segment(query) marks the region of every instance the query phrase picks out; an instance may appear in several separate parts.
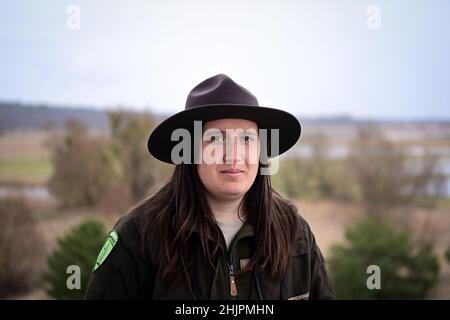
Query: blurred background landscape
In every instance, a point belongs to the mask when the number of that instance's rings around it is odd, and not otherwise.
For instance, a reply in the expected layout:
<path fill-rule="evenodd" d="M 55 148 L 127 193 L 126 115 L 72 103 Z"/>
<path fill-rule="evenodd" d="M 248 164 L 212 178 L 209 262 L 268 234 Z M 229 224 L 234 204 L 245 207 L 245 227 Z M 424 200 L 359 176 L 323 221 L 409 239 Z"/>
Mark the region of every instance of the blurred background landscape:
<path fill-rule="evenodd" d="M 302 214 L 311 225 L 321 249 L 336 271 L 337 284 L 346 298 L 378 298 L 365 288 L 366 267 L 371 264 L 382 264 L 382 284 L 386 284 L 383 271 L 388 269 L 386 277 L 400 277 L 393 280 L 395 288 L 379 298 L 450 298 L 450 268 L 448 259 L 450 248 L 450 121 L 410 122 L 357 121 L 350 118 L 307 119 L 301 119 L 304 133 L 295 147 L 280 159 L 280 171 L 272 177 L 275 189 L 296 202 Z M 0 104 L 1 127 L 0 144 L 0 230 L 2 262 L 1 284 L 3 298 L 51 298 L 52 289 L 59 283 L 66 295 L 55 295 L 62 298 L 81 297 L 65 288 L 67 265 L 86 263 L 84 272 L 88 273 L 105 238 L 115 221 L 133 205 L 159 186 L 172 170 L 171 166 L 157 161 L 147 154 L 146 139 L 151 130 L 165 116 L 119 109 L 106 112 L 72 108 Z M 366 238 L 346 239 L 346 231 L 357 225 Z M 75 237 L 80 226 L 86 226 L 86 231 Z M 345 251 L 361 247 L 357 253 Z M 357 279 L 348 279 L 356 273 L 360 275 Z M 401 232 L 405 232 L 408 238 L 403 240 Z M 47 278 L 49 270 L 55 274 Z M 387 242 L 378 243 L 385 237 Z"/>
<path fill-rule="evenodd" d="M 182 109 L 189 90 L 202 80 L 219 73 L 225 73 L 256 95 L 263 106 L 274 106 L 293 113 L 302 123 L 302 135 L 296 146 L 280 157 L 280 170 L 272 178 L 273 187 L 297 204 L 302 216 L 309 222 L 326 260 L 338 297 L 344 299 L 450 299 L 450 90 L 450 42 L 449 2 L 434 0 L 424 4 L 419 1 L 261 1 L 195 1 L 137 1 L 132 7 L 124 1 L 78 1 L 44 2 L 18 1 L 0 4 L 0 178 L 0 299 L 82 299 L 94 261 L 114 223 L 134 205 L 161 185 L 173 168 L 154 159 L 147 152 L 147 138 L 154 127 L 165 118 Z M 66 284 L 69 264 L 81 267 L 81 290 L 69 290 Z M 367 267 L 375 264 L 381 269 L 381 288 L 372 290 L 367 288 Z"/>

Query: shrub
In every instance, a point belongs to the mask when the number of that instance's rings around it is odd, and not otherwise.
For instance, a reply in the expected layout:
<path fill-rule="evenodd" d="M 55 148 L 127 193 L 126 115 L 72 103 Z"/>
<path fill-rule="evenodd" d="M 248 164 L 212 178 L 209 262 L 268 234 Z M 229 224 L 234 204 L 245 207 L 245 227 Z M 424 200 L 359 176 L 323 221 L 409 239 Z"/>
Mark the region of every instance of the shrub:
<path fill-rule="evenodd" d="M 446 258 L 450 264 L 450 247 L 449 247 L 446 252 Z"/>
<path fill-rule="evenodd" d="M 33 217 L 29 207 L 23 198 L 6 198 L 0 200 L 0 298 L 11 296 L 28 290 L 31 286 L 37 272 L 38 261 L 44 249 L 44 243 L 42 238 L 36 228 L 36 222 Z"/>
<path fill-rule="evenodd" d="M 44 277 L 47 293 L 51 296 L 57 299 L 83 299 L 90 275 L 97 256 L 106 238 L 106 232 L 102 223 L 94 220 L 87 220 L 74 228 L 65 236 L 58 240 L 58 248 L 48 257 L 48 270 Z M 72 265 L 79 266 L 81 273 L 81 288 L 69 290 L 66 283 L 70 274 L 67 273 L 67 268 Z"/>
<path fill-rule="evenodd" d="M 391 299 L 395 298 L 406 299 L 415 299 L 424 298 L 437 279 L 439 268 L 438 260 L 430 246 L 423 246 L 419 250 L 415 250 L 411 242 L 409 233 L 405 231 L 396 231 L 390 225 L 371 219 L 367 219 L 346 232 L 347 245 L 335 245 L 332 249 L 332 255 L 329 261 L 331 272 L 338 299 Z M 369 276 L 366 272 L 369 265 L 376 265 L 380 267 L 381 273 L 381 289 L 368 289 L 366 282 Z"/>
<path fill-rule="evenodd" d="M 49 181 L 49 189 L 58 199 L 63 207 L 94 206 L 104 194 L 110 190 L 111 186 L 116 179 L 117 173 L 115 160 L 110 150 L 108 139 L 91 135 L 87 132 L 87 128 L 81 123 L 75 120 L 67 121 L 66 127 L 66 131 L 63 136 L 55 140 L 52 145 L 52 159 L 54 167 L 53 173 Z"/>

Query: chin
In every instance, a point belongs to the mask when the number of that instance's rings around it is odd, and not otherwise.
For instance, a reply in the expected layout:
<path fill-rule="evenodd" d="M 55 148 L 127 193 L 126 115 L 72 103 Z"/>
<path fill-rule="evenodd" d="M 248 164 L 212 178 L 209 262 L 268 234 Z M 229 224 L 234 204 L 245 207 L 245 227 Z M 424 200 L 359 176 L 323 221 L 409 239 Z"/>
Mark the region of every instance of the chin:
<path fill-rule="evenodd" d="M 242 188 L 228 188 L 230 189 L 226 189 L 222 190 L 222 194 L 228 196 L 226 197 L 234 198 L 243 196 L 246 192 L 246 189 Z"/>

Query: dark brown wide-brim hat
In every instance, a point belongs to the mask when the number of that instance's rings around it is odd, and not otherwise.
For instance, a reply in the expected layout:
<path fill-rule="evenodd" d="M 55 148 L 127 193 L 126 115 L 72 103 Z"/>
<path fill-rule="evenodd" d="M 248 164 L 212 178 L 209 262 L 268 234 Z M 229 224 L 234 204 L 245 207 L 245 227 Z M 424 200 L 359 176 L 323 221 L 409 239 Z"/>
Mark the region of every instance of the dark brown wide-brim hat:
<path fill-rule="evenodd" d="M 278 153 L 269 152 L 268 157 L 272 158 L 285 152 L 298 142 L 301 132 L 301 125 L 295 116 L 285 111 L 275 108 L 259 106 L 257 98 L 250 92 L 235 82 L 225 74 L 219 74 L 205 80 L 192 89 L 187 98 L 184 110 L 171 116 L 159 124 L 153 131 L 148 140 L 148 149 L 151 155 L 164 162 L 172 163 L 171 154 L 173 147 L 177 145 L 180 141 L 171 141 L 172 132 L 179 128 L 187 129 L 192 135 L 194 131 L 194 121 L 202 121 L 202 125 L 207 121 L 228 118 L 236 118 L 254 121 L 258 125 L 258 129 L 267 129 L 270 139 L 270 129 L 279 129 L 279 144 Z"/>

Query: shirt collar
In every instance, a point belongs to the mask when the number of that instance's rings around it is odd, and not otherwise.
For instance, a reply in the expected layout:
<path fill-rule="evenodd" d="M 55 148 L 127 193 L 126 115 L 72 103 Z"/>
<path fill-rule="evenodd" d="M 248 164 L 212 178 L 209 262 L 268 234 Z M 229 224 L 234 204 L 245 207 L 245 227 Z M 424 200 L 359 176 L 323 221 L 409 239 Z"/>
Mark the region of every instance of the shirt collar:
<path fill-rule="evenodd" d="M 236 241 L 240 240 L 241 238 L 250 237 L 254 237 L 255 235 L 255 227 L 246 219 L 241 227 L 235 235 Z M 192 218 L 188 220 L 187 229 L 188 232 L 192 231 L 193 232 L 197 232 L 195 233 L 200 234 L 199 228 L 195 225 L 194 220 L 193 218 Z M 210 230 L 208 230 L 208 238 L 213 241 L 217 241 L 212 236 Z"/>

